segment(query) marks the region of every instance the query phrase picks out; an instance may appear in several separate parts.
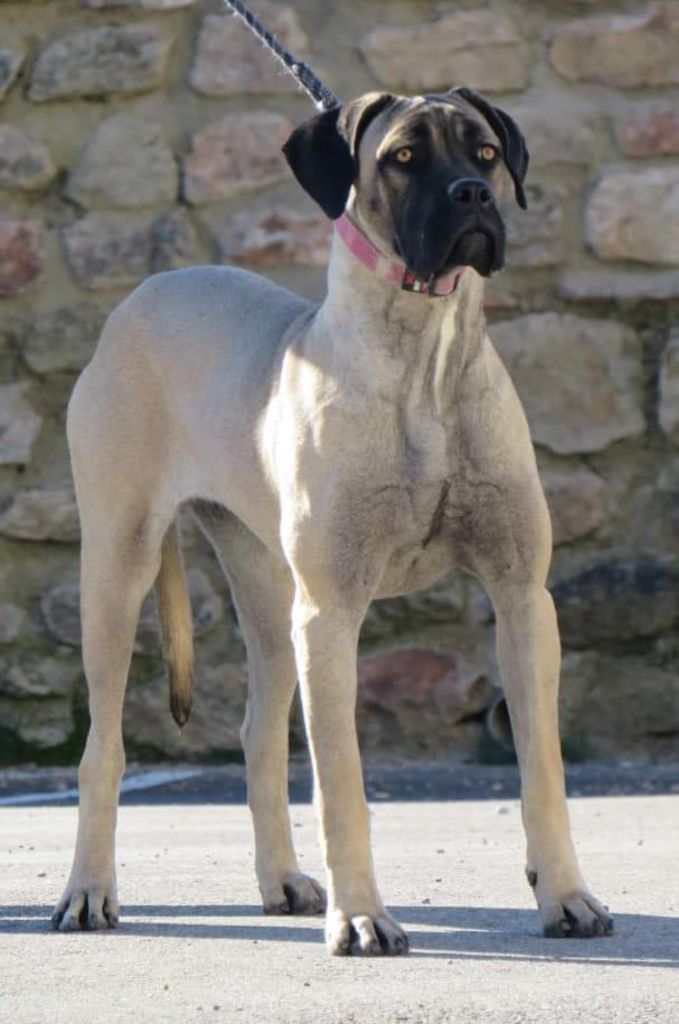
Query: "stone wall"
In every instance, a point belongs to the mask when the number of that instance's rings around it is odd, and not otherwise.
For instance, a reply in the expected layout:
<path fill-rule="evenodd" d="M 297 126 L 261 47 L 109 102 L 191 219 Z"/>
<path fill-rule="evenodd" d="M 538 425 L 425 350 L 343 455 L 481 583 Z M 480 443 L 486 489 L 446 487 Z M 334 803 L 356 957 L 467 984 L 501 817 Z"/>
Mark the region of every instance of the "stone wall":
<path fill-rule="evenodd" d="M 679 3 L 500 0 L 437 4 L 422 0 L 297 0 L 289 6 L 252 0 L 264 19 L 345 98 L 380 86 L 414 92 L 467 83 L 514 113 L 529 139 L 528 213 L 511 212 L 509 270 L 488 289 L 492 334 L 526 403 L 554 521 L 556 546 L 552 577 L 564 641 L 563 733 L 569 756 L 676 757 L 679 752 L 679 69 Z M 78 527 L 64 437 L 65 406 L 78 370 L 87 362 L 106 314 L 139 280 L 156 271 L 207 261 L 236 261 L 317 297 L 322 294 L 329 226 L 295 186 L 279 152 L 290 126 L 312 113 L 307 100 L 215 0 L 0 0 L 0 741 L 3 759 L 69 760 L 77 756 L 87 723 L 78 623 Z M 495 757 L 482 720 L 497 695 L 491 607 L 471 580 L 455 576 L 418 596 L 376 603 L 364 628 L 359 722 L 366 749 Z M 217 565 L 190 523 L 184 532 L 196 623 L 198 679 L 194 718 L 180 738 L 170 720 L 151 603 L 144 607 L 124 720 L 129 751 L 135 756 L 236 757 L 245 679 L 243 643 Z"/>

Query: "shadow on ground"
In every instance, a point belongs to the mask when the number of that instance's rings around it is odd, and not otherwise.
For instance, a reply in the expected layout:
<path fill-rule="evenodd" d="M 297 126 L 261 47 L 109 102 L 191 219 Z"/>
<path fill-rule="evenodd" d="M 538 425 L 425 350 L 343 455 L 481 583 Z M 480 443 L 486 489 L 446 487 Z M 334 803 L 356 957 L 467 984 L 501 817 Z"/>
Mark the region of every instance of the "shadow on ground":
<path fill-rule="evenodd" d="M 516 961 L 592 963 L 619 966 L 679 967 L 679 917 L 625 914 L 616 916 L 613 937 L 588 940 L 546 940 L 539 933 L 537 912 L 523 909 L 494 908 L 396 906 L 389 908 L 403 926 L 411 928 L 412 956 Z M 251 905 L 129 905 L 123 908 L 123 920 L 118 931 L 92 934 L 91 941 L 111 940 L 115 937 L 181 937 L 231 939 L 244 941 L 322 943 L 321 920 L 314 926 L 302 922 L 303 918 L 289 918 L 278 924 L 262 915 L 259 907 Z M 51 931 L 48 920 L 53 908 L 48 906 L 0 905 L 0 933 L 34 933 Z M 68 941 L 68 937 L 54 933 L 55 941 Z M 229 922 L 229 918 L 252 919 L 252 923 L 239 921 Z"/>

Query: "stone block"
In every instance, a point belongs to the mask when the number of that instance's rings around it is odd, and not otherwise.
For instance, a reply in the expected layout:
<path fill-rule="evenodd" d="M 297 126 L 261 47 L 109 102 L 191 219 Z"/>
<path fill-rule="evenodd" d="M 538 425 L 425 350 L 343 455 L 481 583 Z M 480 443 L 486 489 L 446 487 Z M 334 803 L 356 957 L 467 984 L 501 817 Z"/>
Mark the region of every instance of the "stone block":
<path fill-rule="evenodd" d="M 92 357 L 105 319 L 104 313 L 94 307 L 67 306 L 37 314 L 30 326 L 23 333 L 20 343 L 23 358 L 32 371 L 39 374 L 47 374 L 60 371 L 75 372 L 82 370 Z"/>
<path fill-rule="evenodd" d="M 95 97 L 113 94 L 132 94 L 152 90 L 161 84 L 169 54 L 173 44 L 173 36 L 156 24 L 135 23 L 121 26 L 110 25 L 77 29 L 48 42 L 39 54 L 33 67 L 27 98 L 35 102 L 82 97 Z"/>
<path fill-rule="evenodd" d="M 0 720 L 4 729 L 8 730 L 24 743 L 40 750 L 46 750 L 64 743 L 70 736 L 74 727 L 72 711 L 74 689 L 82 676 L 80 659 L 45 657 L 36 654 L 22 655 L 21 660 L 0 659 Z"/>
<path fill-rule="evenodd" d="M 465 581 L 458 575 L 449 574 L 426 589 L 406 595 L 376 600 L 371 603 L 361 629 L 361 644 L 380 645 L 403 643 L 404 637 L 436 624 L 448 625 L 461 620 L 465 611 L 467 596 Z"/>
<path fill-rule="evenodd" d="M 44 269 L 44 255 L 42 226 L 35 220 L 25 220 L 0 219 L 0 297 L 10 297 L 24 292 L 40 278 Z"/>
<path fill-rule="evenodd" d="M 523 103 L 507 103 L 506 108 L 518 125 L 526 138 L 530 154 L 530 167 L 532 171 L 538 168 L 557 164 L 581 166 L 590 164 L 594 159 L 597 132 L 601 130 L 595 107 L 559 109 L 558 116 L 554 116 L 554 111 L 550 103 L 528 105 Z"/>
<path fill-rule="evenodd" d="M 228 14 L 206 15 L 202 22 L 190 79 L 191 85 L 200 93 L 220 96 L 247 93 L 288 93 L 297 91 L 298 87 L 293 79 L 250 32 L 243 22 Z M 297 14 L 291 6 L 260 0 L 257 7 L 257 15 L 272 33 L 301 61 L 309 58 L 308 39 L 300 24 Z"/>
<path fill-rule="evenodd" d="M 589 535 L 603 523 L 605 518 L 608 493 L 608 486 L 602 478 L 584 467 L 574 470 L 548 471 L 540 474 L 549 508 L 552 524 L 554 546 L 569 543 Z"/>
<path fill-rule="evenodd" d="M 0 46 L 0 101 L 3 99 L 15 81 L 24 62 L 25 58 L 25 53 L 20 50 L 5 46 Z"/>
<path fill-rule="evenodd" d="M 136 207 L 174 202 L 178 194 L 178 166 L 158 124 L 127 113 L 120 113 L 109 117 L 98 125 L 88 140 L 81 156 L 68 179 L 65 193 L 85 207 Z"/>
<path fill-rule="evenodd" d="M 240 664 L 227 664 L 217 667 L 203 667 L 194 679 L 193 702 L 190 718 L 180 733 L 170 715 L 167 680 L 164 675 L 142 684 L 132 684 L 127 691 L 123 720 L 123 730 L 127 749 L 145 754 L 187 760 L 202 760 L 209 757 L 230 756 L 241 751 L 240 728 L 244 718 L 247 686 L 247 668 Z"/>
<path fill-rule="evenodd" d="M 586 239 L 599 258 L 607 260 L 632 260 L 644 263 L 679 264 L 679 168 L 654 168 L 636 172 L 618 171 L 607 173 L 593 189 L 586 207 Z"/>
<path fill-rule="evenodd" d="M 299 214 L 283 208 L 256 213 L 243 213 L 234 217 L 219 238 L 221 254 L 224 261 L 259 268 L 290 264 L 313 266 L 325 266 L 328 261 L 330 240 L 332 232 L 331 223 L 321 214 Z"/>
<path fill-rule="evenodd" d="M 56 169 L 52 163 L 48 149 L 43 145 L 10 125 L 0 125 L 0 188 L 33 191 L 43 187 L 56 175 Z"/>
<path fill-rule="evenodd" d="M 357 721 L 362 747 L 403 752 L 436 752 L 449 747 L 455 727 L 471 716 L 479 716 L 496 697 L 496 690 L 484 673 L 474 669 L 454 653 L 421 648 L 407 649 L 402 648 L 361 656 L 358 663 Z"/>
<path fill-rule="evenodd" d="M 503 311 L 505 312 L 515 310 L 519 305 L 519 296 L 514 292 L 500 286 L 493 280 L 489 280 L 486 284 L 484 292 L 484 308 L 488 311 Z"/>
<path fill-rule="evenodd" d="M 615 441 L 643 433 L 641 352 L 639 340 L 631 327 L 617 321 L 586 318 L 549 312 L 531 314 L 491 325 L 490 336 L 511 375 L 525 409 L 534 441 L 558 453 L 564 454 L 602 450 Z"/>
<path fill-rule="evenodd" d="M 198 204 L 223 200 L 245 191 L 269 186 L 285 179 L 288 173 L 287 165 L 280 150 L 293 128 L 289 120 L 275 113 L 261 112 L 228 114 L 219 121 L 210 125 L 193 135 L 192 149 L 184 161 L 184 196 L 189 203 Z"/>
<path fill-rule="evenodd" d="M 557 582 L 551 589 L 557 609 L 562 641 L 567 646 L 582 648 L 604 643 L 629 641 L 634 639 L 654 636 L 672 628 L 679 617 L 679 570 L 671 564 L 651 559 L 633 561 L 602 561 Z"/>
<path fill-rule="evenodd" d="M 42 419 L 33 409 L 25 397 L 27 387 L 26 383 L 15 383 L 0 387 L 0 465 L 23 465 L 30 461 L 32 446 L 40 431 L 42 424 Z"/>
<path fill-rule="evenodd" d="M 560 202 L 552 196 L 540 194 L 529 196 L 529 207 L 526 212 L 513 207 L 506 217 L 507 241 L 509 246 L 508 259 L 509 266 L 526 268 L 558 265 L 564 258 L 563 226 L 564 218 Z"/>
<path fill-rule="evenodd" d="M 136 284 L 152 273 L 195 264 L 199 260 L 197 235 L 186 211 L 177 209 L 172 212 L 154 215 L 143 215 L 128 213 L 92 213 L 64 229 L 62 235 L 67 260 L 76 282 L 82 287 L 89 290 L 125 287 Z"/>
<path fill-rule="evenodd" d="M 551 45 L 550 60 L 555 69 L 568 80 L 597 82 L 616 87 L 636 87 L 665 85 L 679 83 L 679 63 L 677 56 L 679 45 L 679 3 L 651 4 L 644 12 L 637 14 L 614 14 L 582 19 L 562 26 Z"/>
<path fill-rule="evenodd" d="M 14 642 L 20 634 L 26 615 L 25 610 L 11 603 L 0 604 L 0 644 L 9 644 Z"/>
<path fill-rule="evenodd" d="M 665 302 L 679 297 L 679 271 L 666 271 L 656 272 L 642 271 L 602 270 L 592 268 L 587 270 L 566 270 L 561 273 L 558 280 L 558 292 L 561 297 L 578 301 L 602 301 L 612 300 L 624 303 L 633 303 L 649 301 Z"/>
<path fill-rule="evenodd" d="M 43 541 L 74 542 L 80 539 L 79 518 L 74 491 L 70 488 L 47 490 L 36 489 L 17 492 L 10 506 L 0 514 L 0 535 L 24 540 Z"/>
<path fill-rule="evenodd" d="M 584 745 L 584 754 L 596 758 L 640 757 L 646 759 L 670 755 L 676 748 L 676 734 L 679 730 L 679 674 L 656 666 L 641 658 L 630 655 L 623 658 L 584 651 L 568 653 L 563 659 L 560 692 L 560 719 L 562 736 Z"/>
<path fill-rule="evenodd" d="M 360 47 L 370 70 L 380 84 L 412 91 L 443 90 L 459 84 L 488 93 L 523 89 L 528 85 L 532 64 L 530 51 L 515 22 L 509 15 L 498 10 L 481 8 L 469 10 L 453 10 L 432 21 L 420 21 L 409 27 L 377 26 L 362 39 Z"/>
<path fill-rule="evenodd" d="M 58 643 L 73 647 L 79 647 L 81 642 L 80 599 L 78 584 L 63 583 L 54 587 L 43 596 L 39 605 L 48 635 Z M 194 638 L 199 638 L 211 631 L 224 616 L 224 603 L 202 571 L 193 568 L 186 573 L 192 609 Z M 152 593 L 143 601 L 134 647 L 135 654 L 156 656 L 162 652 L 154 600 Z"/>
<path fill-rule="evenodd" d="M 71 695 L 76 681 L 80 675 L 80 669 L 69 661 L 31 656 L 29 658 L 18 663 L 4 663 L 0 675 L 0 696 L 22 699 L 28 698 L 63 697 Z"/>
<path fill-rule="evenodd" d="M 4 728 L 13 734 L 26 745 L 39 751 L 46 751 L 59 746 L 68 741 L 74 729 L 74 723 L 72 711 L 72 699 L 68 697 L 42 698 L 27 698 L 19 700 L 0 696 L 0 720 Z"/>
<path fill-rule="evenodd" d="M 84 0 L 83 6 L 90 9 L 107 10 L 157 11 L 172 10 L 192 6 L 197 0 Z"/>
<path fill-rule="evenodd" d="M 669 154 L 679 154 L 679 109 L 676 102 L 654 100 L 627 104 L 614 120 L 615 137 L 620 148 L 628 156 L 649 156 Z"/>
<path fill-rule="evenodd" d="M 660 388 L 659 421 L 663 430 L 679 444 L 679 334 L 675 334 L 669 341 L 663 353 L 660 377 Z"/>

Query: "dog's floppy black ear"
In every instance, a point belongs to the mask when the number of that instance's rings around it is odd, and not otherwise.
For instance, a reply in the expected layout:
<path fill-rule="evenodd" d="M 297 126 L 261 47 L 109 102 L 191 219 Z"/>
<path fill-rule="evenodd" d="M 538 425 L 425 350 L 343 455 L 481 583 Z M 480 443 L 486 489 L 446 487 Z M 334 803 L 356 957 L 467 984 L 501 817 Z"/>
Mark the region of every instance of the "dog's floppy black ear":
<path fill-rule="evenodd" d="M 479 94 L 468 88 L 461 87 L 450 90 L 450 96 L 459 95 L 482 114 L 499 139 L 502 147 L 504 160 L 513 182 L 517 203 L 524 210 L 527 205 L 523 185 L 528 167 L 529 155 L 524 136 L 510 115 L 503 110 L 490 104 Z"/>
<path fill-rule="evenodd" d="M 299 184 L 320 206 L 329 218 L 334 220 L 342 214 L 355 174 L 354 160 L 347 142 L 337 126 L 341 108 L 337 107 L 323 112 L 308 120 L 294 130 L 283 147 L 283 152 Z"/>
<path fill-rule="evenodd" d="M 393 98 L 387 93 L 372 93 L 351 102 L 316 115 L 295 129 L 283 147 L 283 152 L 298 182 L 320 206 L 329 218 L 336 219 L 343 213 L 351 186 L 358 174 L 356 156 L 361 137 L 369 123 Z"/>

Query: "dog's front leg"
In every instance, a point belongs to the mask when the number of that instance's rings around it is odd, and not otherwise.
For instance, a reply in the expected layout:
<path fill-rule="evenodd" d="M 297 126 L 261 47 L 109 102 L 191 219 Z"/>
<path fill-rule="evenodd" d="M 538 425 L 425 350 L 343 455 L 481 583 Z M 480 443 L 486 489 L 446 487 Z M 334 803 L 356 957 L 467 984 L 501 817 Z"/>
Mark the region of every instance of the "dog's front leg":
<path fill-rule="evenodd" d="M 523 582 L 519 584 L 504 584 L 491 594 L 496 609 L 498 658 L 509 709 L 521 774 L 523 819 L 527 840 L 527 875 L 540 908 L 545 936 L 551 937 L 587 937 L 610 933 L 613 923 L 605 907 L 588 891 L 578 865 L 570 833 L 558 728 L 558 689 L 560 646 L 554 606 L 549 592 L 541 585 Z"/>
<path fill-rule="evenodd" d="M 311 595 L 307 587 L 298 586 L 293 611 L 293 635 L 306 724 L 312 755 L 318 812 L 320 816 L 323 848 L 328 875 L 328 908 L 326 926 L 326 941 L 332 955 L 397 953 L 407 952 L 409 942 L 404 932 L 385 910 L 375 881 L 370 844 L 369 811 L 364 792 L 355 721 L 357 639 L 364 608 L 359 614 L 343 609 L 337 594 Z"/>

